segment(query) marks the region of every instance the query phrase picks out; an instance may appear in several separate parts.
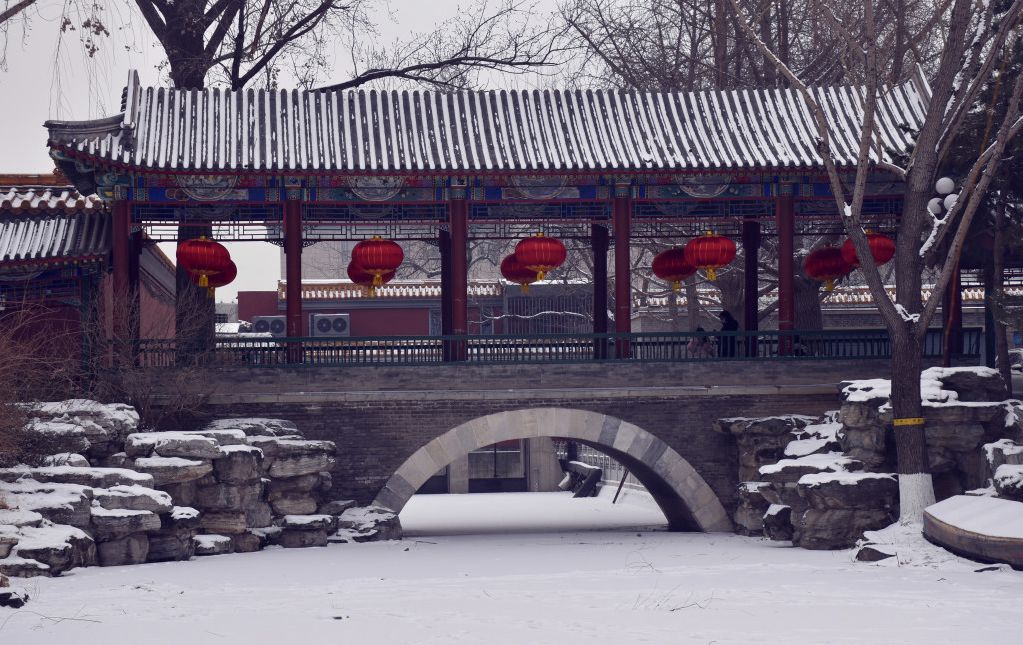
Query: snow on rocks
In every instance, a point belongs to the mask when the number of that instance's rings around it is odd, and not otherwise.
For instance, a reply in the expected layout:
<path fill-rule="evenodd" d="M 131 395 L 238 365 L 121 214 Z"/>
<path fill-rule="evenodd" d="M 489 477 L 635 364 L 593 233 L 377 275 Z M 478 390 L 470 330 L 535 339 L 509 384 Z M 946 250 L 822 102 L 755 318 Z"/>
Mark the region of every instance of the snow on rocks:
<path fill-rule="evenodd" d="M 228 536 L 213 534 L 203 534 L 194 537 L 194 552 L 196 556 L 220 555 L 233 552 L 233 546 L 232 539 Z"/>
<path fill-rule="evenodd" d="M 138 429 L 139 416 L 133 407 L 123 404 L 105 404 L 85 399 L 73 399 L 63 401 L 38 403 L 25 407 L 29 416 L 44 422 L 57 422 L 78 427 L 90 443 L 84 454 L 88 457 L 95 458 L 104 457 L 119 451 L 125 437 Z"/>
<path fill-rule="evenodd" d="M 994 487 L 999 497 L 1019 502 L 1023 502 L 1023 465 L 1017 465 L 1003 464 L 997 468 L 994 474 L 993 481 Z"/>
<path fill-rule="evenodd" d="M 20 558 L 37 562 L 46 566 L 39 570 L 39 575 L 58 575 L 71 568 L 83 566 L 91 566 L 96 564 L 96 548 L 93 538 L 83 530 L 65 525 L 57 525 L 47 522 L 38 527 L 24 527 L 19 530 L 18 542 L 11 554 L 14 558 Z"/>
<path fill-rule="evenodd" d="M 211 461 L 187 459 L 179 457 L 142 457 L 134 460 L 134 468 L 140 472 L 152 475 L 156 486 L 164 486 L 170 484 L 178 484 L 198 479 L 211 472 L 213 468 Z"/>
<path fill-rule="evenodd" d="M 141 511 L 147 511 L 160 514 L 170 512 L 173 506 L 171 496 L 165 492 L 146 487 L 135 485 L 119 485 L 104 489 L 94 490 L 94 504 L 108 510 L 123 509 Z"/>
<path fill-rule="evenodd" d="M 68 453 L 66 452 L 48 456 L 44 458 L 43 465 L 48 466 L 65 466 L 88 467 L 90 466 L 88 459 L 82 455 L 75 453 Z"/>
<path fill-rule="evenodd" d="M 25 479 L 2 484 L 2 491 L 9 506 L 24 511 L 34 511 L 46 519 L 56 524 L 64 524 L 80 528 L 87 528 L 91 521 L 91 507 L 93 492 L 91 488 L 75 484 L 45 483 Z"/>
<path fill-rule="evenodd" d="M 787 444 L 796 439 L 795 433 L 812 424 L 819 422 L 820 418 L 801 415 L 786 415 L 754 419 L 741 417 L 720 419 L 714 423 L 713 429 L 717 432 L 734 436 L 739 446 L 739 481 L 757 480 L 760 467 L 766 464 L 772 464 L 783 456 Z"/>
<path fill-rule="evenodd" d="M 382 507 L 371 505 L 364 507 L 355 507 L 345 510 L 338 518 L 338 531 L 329 538 L 331 542 L 345 543 L 390 540 L 400 539 L 402 532 L 401 524 L 397 514 L 390 510 Z"/>
<path fill-rule="evenodd" d="M 8 607 L 14 609 L 20 609 L 26 604 L 30 597 L 24 589 L 20 588 L 11 587 L 9 588 L 0 588 L 0 607 Z"/>
<path fill-rule="evenodd" d="M 0 469 L 0 481 L 13 481 L 24 478 L 31 479 L 39 482 L 75 484 L 96 488 L 104 488 L 121 485 L 128 485 L 151 486 L 154 482 L 153 477 L 133 470 L 122 468 L 99 468 L 66 465 L 62 466 L 48 466 L 33 468 L 23 466 L 5 469 Z"/>
<path fill-rule="evenodd" d="M 142 510 L 116 509 L 109 510 L 94 504 L 92 511 L 92 521 L 95 537 L 101 541 L 123 537 L 135 533 L 142 533 L 159 529 L 161 525 L 159 517 L 153 512 Z"/>
<path fill-rule="evenodd" d="M 222 456 L 220 445 L 216 439 L 200 435 L 175 432 L 150 432 L 148 433 L 136 433 L 128 436 L 125 441 L 125 452 L 128 457 L 149 457 L 153 455 L 164 457 L 175 457 L 206 460 L 211 460 Z"/>
<path fill-rule="evenodd" d="M 206 426 L 205 430 L 240 430 L 247 436 L 268 436 L 275 437 L 299 434 L 297 427 L 293 422 L 280 419 L 258 418 L 234 418 L 215 420 Z"/>
<path fill-rule="evenodd" d="M 291 422 L 271 419 L 225 420 L 198 431 L 166 432 L 124 432 L 137 429 L 137 416 L 128 408 L 75 400 L 67 405 L 45 404 L 32 411 L 37 424 L 81 437 L 90 423 L 118 439 L 98 454 L 87 450 L 86 455 L 107 467 L 90 467 L 82 456 L 55 456 L 50 465 L 38 468 L 22 467 L 0 470 L 0 488 L 14 510 L 0 510 L 0 567 L 10 575 L 58 575 L 70 567 L 98 564 L 105 566 L 186 559 L 198 554 L 256 551 L 270 544 L 292 547 L 325 545 L 337 526 L 337 516 L 350 509 L 353 502 L 327 502 L 335 451 L 333 442 L 305 440 Z"/>

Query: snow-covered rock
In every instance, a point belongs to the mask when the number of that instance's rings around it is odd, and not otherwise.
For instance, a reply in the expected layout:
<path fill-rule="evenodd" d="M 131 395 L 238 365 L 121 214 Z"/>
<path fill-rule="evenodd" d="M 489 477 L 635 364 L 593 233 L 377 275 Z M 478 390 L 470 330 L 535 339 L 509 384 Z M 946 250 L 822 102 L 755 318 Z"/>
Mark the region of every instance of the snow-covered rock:
<path fill-rule="evenodd" d="M 214 468 L 216 479 L 221 482 L 232 484 L 240 484 L 259 480 L 262 474 L 263 452 L 255 446 L 241 445 L 229 445 L 221 448 L 222 456 L 214 461 Z"/>
<path fill-rule="evenodd" d="M 1023 465 L 1017 465 L 1003 464 L 997 468 L 994 474 L 993 483 L 999 497 L 1017 501 L 1023 503 Z"/>
<path fill-rule="evenodd" d="M 46 483 L 24 479 L 3 485 L 4 495 L 9 505 L 23 511 L 33 511 L 55 524 L 64 524 L 79 528 L 89 528 L 91 520 L 91 506 L 93 495 L 92 488 L 76 484 Z"/>
<path fill-rule="evenodd" d="M 213 534 L 207 534 L 194 536 L 194 552 L 196 556 L 219 555 L 233 552 L 233 546 L 232 539 L 228 536 Z"/>
<path fill-rule="evenodd" d="M 177 484 L 198 479 L 213 471 L 213 467 L 211 461 L 187 459 L 178 457 L 143 457 L 134 460 L 134 468 L 139 471 L 150 475 L 154 478 L 156 486 L 164 486 L 170 484 Z"/>
<path fill-rule="evenodd" d="M 272 437 L 299 434 L 296 426 L 293 422 L 281 419 L 259 418 L 236 418 L 232 419 L 220 419 L 212 422 L 206 426 L 206 430 L 240 430 L 248 436 L 268 436 Z"/>
<path fill-rule="evenodd" d="M 121 468 L 99 468 L 64 465 L 62 466 L 48 466 L 33 468 L 23 466 L 5 469 L 0 469 L 0 481 L 13 481 L 24 478 L 46 483 L 56 483 L 75 484 L 95 488 L 106 488 L 121 485 L 153 486 L 154 480 L 152 476 L 129 469 Z"/>
<path fill-rule="evenodd" d="M 160 518 L 153 512 L 142 510 L 114 509 L 109 510 L 94 504 L 92 511 L 92 522 L 95 534 L 98 540 L 105 541 L 118 538 L 132 534 L 158 530 L 161 526 Z"/>
<path fill-rule="evenodd" d="M 819 422 L 820 418 L 801 415 L 785 415 L 765 418 L 745 418 L 741 417 L 720 419 L 714 423 L 713 428 L 716 432 L 732 435 L 736 438 L 739 450 L 739 481 L 751 481 L 759 479 L 758 473 L 761 466 L 775 463 L 784 456 L 786 446 L 797 438 L 796 433 L 809 425 Z"/>
<path fill-rule="evenodd" d="M 19 532 L 18 543 L 13 552 L 13 556 L 41 563 L 46 566 L 43 575 L 56 576 L 72 568 L 84 566 L 92 566 L 96 564 L 96 548 L 93 539 L 83 530 L 65 525 L 56 525 L 48 522 L 38 527 L 23 527 Z"/>
<path fill-rule="evenodd" d="M 172 498 L 168 493 L 150 488 L 136 485 L 120 485 L 104 489 L 94 489 L 94 503 L 107 510 L 122 509 L 141 511 L 148 511 L 154 513 L 165 513 L 170 512 L 173 506 Z"/>
<path fill-rule="evenodd" d="M 390 540 L 400 539 L 402 534 L 401 524 L 397 514 L 390 510 L 382 507 L 370 505 L 365 507 L 354 507 L 343 512 L 338 518 L 338 530 L 329 540 L 338 543 Z"/>
<path fill-rule="evenodd" d="M 150 432 L 148 433 L 135 433 L 128 436 L 125 441 L 125 452 L 130 457 L 149 457 L 154 455 L 162 457 L 177 457 L 204 460 L 208 459 L 213 460 L 223 455 L 217 440 L 201 435 L 176 432 Z"/>

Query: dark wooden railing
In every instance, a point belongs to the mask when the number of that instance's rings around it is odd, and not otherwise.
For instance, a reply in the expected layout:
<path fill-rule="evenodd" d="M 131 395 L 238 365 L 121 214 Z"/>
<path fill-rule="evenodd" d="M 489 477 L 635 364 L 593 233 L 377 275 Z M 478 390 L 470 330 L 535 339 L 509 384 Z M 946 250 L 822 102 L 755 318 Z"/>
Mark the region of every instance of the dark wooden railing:
<path fill-rule="evenodd" d="M 215 350 L 196 356 L 181 356 L 173 340 L 141 340 L 137 342 L 137 364 L 143 367 L 168 367 L 186 363 L 220 366 L 254 366 L 258 367 L 293 366 L 427 365 L 454 361 L 481 364 L 521 363 L 559 363 L 601 360 L 619 362 L 881 359 L 891 356 L 890 342 L 885 330 L 829 330 L 822 331 L 703 333 L 692 332 L 666 333 L 453 336 L 399 336 L 326 339 L 322 338 L 218 338 Z M 981 331 L 967 328 L 964 332 L 964 357 L 979 357 L 981 349 Z M 930 358 L 940 357 L 942 349 L 941 329 L 929 330 L 924 346 L 924 356 Z"/>

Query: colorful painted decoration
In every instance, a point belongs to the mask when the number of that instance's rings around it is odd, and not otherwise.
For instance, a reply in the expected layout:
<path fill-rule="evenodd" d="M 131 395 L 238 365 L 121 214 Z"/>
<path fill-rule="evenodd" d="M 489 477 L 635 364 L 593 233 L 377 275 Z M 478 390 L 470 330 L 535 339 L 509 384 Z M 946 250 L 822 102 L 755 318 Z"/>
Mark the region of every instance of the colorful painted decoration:
<path fill-rule="evenodd" d="M 228 271 L 231 264 L 230 254 L 222 244 L 202 236 L 196 239 L 180 242 L 177 247 L 176 256 L 178 263 L 200 287 L 210 287 L 210 277 Z"/>
<path fill-rule="evenodd" d="M 895 242 L 889 237 L 885 235 L 868 231 L 866 235 L 875 264 L 875 265 L 880 266 L 888 262 L 894 257 L 895 251 Z M 841 248 L 841 253 L 844 260 L 853 268 L 859 268 L 860 264 L 852 239 L 847 239 Z"/>
<path fill-rule="evenodd" d="M 510 254 L 503 259 L 500 266 L 501 273 L 506 280 L 520 285 L 522 293 L 528 293 L 529 285 L 537 280 L 537 273 L 531 269 L 520 264 L 515 255 L 516 254 Z"/>
<path fill-rule="evenodd" d="M 375 235 L 372 239 L 360 241 L 352 250 L 352 263 L 373 276 L 372 286 L 377 287 L 383 285 L 383 276 L 388 273 L 394 273 L 404 260 L 404 253 L 400 245 L 390 240 L 385 240 Z"/>
<path fill-rule="evenodd" d="M 652 261 L 652 271 L 658 278 L 672 283 L 673 291 L 679 291 L 681 287 L 681 282 L 695 273 L 697 268 L 686 260 L 684 249 L 675 247 L 659 253 Z"/>
<path fill-rule="evenodd" d="M 736 255 L 736 243 L 728 238 L 709 231 L 707 233 L 688 242 L 684 251 L 686 261 L 693 266 L 706 271 L 707 278 L 713 282 L 716 278 L 717 270 L 731 263 Z"/>
<path fill-rule="evenodd" d="M 535 272 L 537 281 L 543 280 L 546 274 L 550 271 L 557 268 L 563 264 L 567 256 L 567 252 L 563 243 L 559 239 L 547 237 L 542 233 L 538 233 L 533 236 L 520 241 L 517 245 L 514 253 L 515 257 L 520 264 Z"/>
<path fill-rule="evenodd" d="M 803 266 L 805 274 L 812 279 L 825 282 L 825 290 L 829 292 L 834 290 L 834 281 L 852 272 L 853 268 L 843 257 L 842 251 L 835 247 L 829 246 L 815 250 L 804 259 Z"/>

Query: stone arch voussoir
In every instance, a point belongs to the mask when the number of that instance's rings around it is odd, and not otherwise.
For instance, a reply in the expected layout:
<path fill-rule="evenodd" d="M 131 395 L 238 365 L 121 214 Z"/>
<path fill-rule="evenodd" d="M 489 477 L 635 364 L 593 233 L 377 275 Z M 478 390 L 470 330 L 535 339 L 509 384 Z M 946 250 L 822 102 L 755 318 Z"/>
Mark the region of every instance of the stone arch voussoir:
<path fill-rule="evenodd" d="M 693 529 L 710 532 L 731 532 L 732 523 L 716 494 L 686 459 L 655 435 L 635 425 L 612 416 L 585 410 L 562 408 L 530 408 L 500 412 L 472 419 L 435 438 L 417 450 L 398 468 L 378 494 L 374 503 L 399 512 L 413 495 L 429 478 L 452 462 L 472 451 L 500 441 L 550 436 L 575 439 L 600 449 L 624 464 L 650 491 L 669 520 L 669 526 L 676 529 Z"/>

